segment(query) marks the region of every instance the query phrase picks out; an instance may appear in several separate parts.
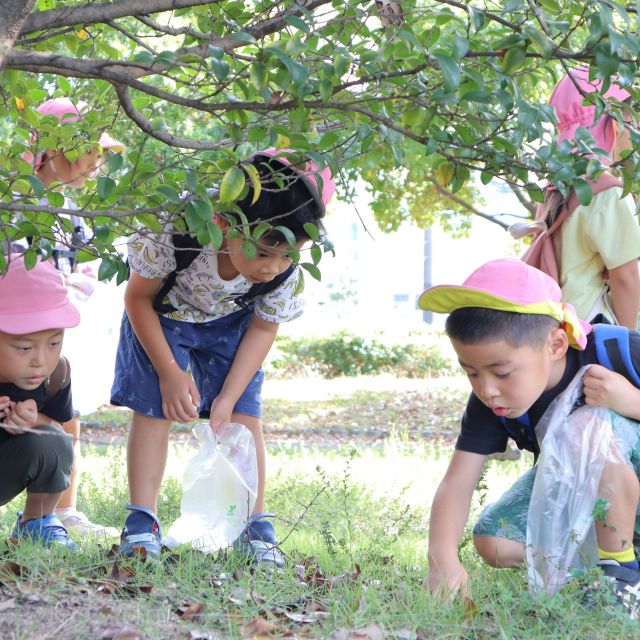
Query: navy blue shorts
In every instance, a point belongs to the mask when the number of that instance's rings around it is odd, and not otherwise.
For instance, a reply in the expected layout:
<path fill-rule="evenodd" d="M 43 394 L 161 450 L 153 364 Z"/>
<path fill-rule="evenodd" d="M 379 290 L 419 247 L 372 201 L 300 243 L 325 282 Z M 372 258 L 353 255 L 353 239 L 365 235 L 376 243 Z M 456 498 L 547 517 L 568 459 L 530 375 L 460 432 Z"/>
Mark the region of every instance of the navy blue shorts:
<path fill-rule="evenodd" d="M 159 316 L 163 331 L 177 364 L 186 372 L 189 367 L 201 397 L 199 412 L 201 418 L 208 418 L 212 402 L 220 392 L 229 371 L 239 345 L 253 317 L 253 309 L 248 309 L 205 323 L 192 323 L 174 320 Z M 145 351 L 139 342 L 125 313 L 122 321 L 115 367 L 115 377 L 111 393 L 111 403 L 120 406 L 126 406 L 141 414 L 164 420 L 158 377 Z M 263 371 L 259 368 L 234 407 L 234 412 L 261 418 L 261 390 L 264 377 Z"/>

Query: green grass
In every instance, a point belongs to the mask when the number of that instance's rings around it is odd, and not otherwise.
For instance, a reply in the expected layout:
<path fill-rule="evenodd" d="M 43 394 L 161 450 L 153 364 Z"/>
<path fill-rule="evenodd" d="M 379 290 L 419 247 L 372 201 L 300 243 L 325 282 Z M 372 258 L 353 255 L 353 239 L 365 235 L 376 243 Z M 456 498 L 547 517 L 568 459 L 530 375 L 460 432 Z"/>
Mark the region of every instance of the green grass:
<path fill-rule="evenodd" d="M 596 607 L 585 609 L 570 588 L 554 597 L 533 598 L 527 592 L 526 577 L 522 571 L 495 571 L 481 564 L 472 547 L 469 533 L 464 537 L 460 553 L 470 573 L 473 610 L 458 600 L 443 604 L 428 596 L 420 585 L 427 572 L 426 541 L 431 496 L 448 460 L 449 445 L 389 439 L 382 447 L 279 447 L 269 450 L 268 508 L 278 514 L 277 528 L 290 562 L 284 571 L 249 571 L 234 554 L 203 555 L 186 549 L 166 556 L 160 564 L 134 563 L 130 572 L 111 578 L 114 562 L 97 544 L 84 545 L 75 556 L 26 544 L 4 548 L 0 562 L 0 638 L 75 638 L 118 637 L 113 630 L 131 628 L 145 638 L 239 638 L 260 635 L 252 625 L 269 625 L 273 636 L 292 635 L 317 638 L 597 638 L 640 637 L 638 629 L 613 610 Z M 127 497 L 124 449 L 113 446 L 84 449 L 84 473 L 78 506 L 96 521 L 121 527 L 125 514 L 123 507 Z M 179 514 L 181 473 L 193 449 L 173 444 L 159 507 L 160 518 L 167 527 Z M 514 463 L 491 462 L 486 487 L 476 495 L 473 510 L 476 515 L 483 502 L 497 495 L 532 463 L 527 458 Z M 7 537 L 22 499 L 0 508 L 0 532 Z M 11 561 L 24 569 L 21 578 L 7 570 Z M 189 613 L 201 608 L 189 621 Z M 2 601 L 12 604 L 3 610 Z"/>

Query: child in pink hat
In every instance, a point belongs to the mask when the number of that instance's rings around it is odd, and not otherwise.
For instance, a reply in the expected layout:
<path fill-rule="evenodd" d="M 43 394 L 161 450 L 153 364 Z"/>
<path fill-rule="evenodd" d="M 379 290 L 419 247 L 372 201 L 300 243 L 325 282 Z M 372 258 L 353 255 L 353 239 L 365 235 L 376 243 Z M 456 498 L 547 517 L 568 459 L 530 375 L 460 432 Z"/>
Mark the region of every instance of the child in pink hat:
<path fill-rule="evenodd" d="M 240 167 L 246 172 L 246 193 L 231 212 L 215 217 L 223 235 L 222 248 L 194 246 L 192 239 L 168 228 L 161 235 L 144 230 L 130 238 L 128 258 L 131 274 L 125 293 L 126 315 L 122 323 L 111 402 L 131 408 L 134 412 L 129 433 L 128 458 L 130 500 L 119 552 L 126 557 L 140 553 L 158 557 L 163 536 L 157 515 L 157 502 L 165 465 L 170 426 L 173 421 L 185 423 L 205 417 L 215 433 L 221 424 L 233 422 L 245 425 L 253 435 L 256 444 L 258 488 L 255 510 L 235 546 L 252 561 L 279 566 L 284 564 L 273 525 L 264 505 L 266 455 L 261 416 L 262 363 L 272 346 L 280 324 L 294 320 L 303 313 L 299 268 L 292 261 L 292 255 L 308 246 L 315 229 L 321 234 L 325 207 L 335 188 L 330 170 L 301 159 L 296 152 L 271 148 L 251 155 Z M 263 230 L 253 254 L 248 251 L 239 224 Z M 256 194 L 250 176 L 260 178 L 261 190 Z M 185 251 L 191 251 L 191 260 L 184 261 Z"/>
<path fill-rule="evenodd" d="M 0 504 L 5 504 L 26 490 L 27 494 L 24 510 L 19 516 L 11 537 L 19 539 L 28 539 L 47 545 L 57 544 L 72 549 L 76 546 L 53 511 L 62 493 L 69 486 L 73 456 L 72 439 L 63 432 L 61 425 L 73 416 L 69 365 L 61 354 L 65 329 L 76 326 L 80 320 L 80 314 L 69 299 L 60 274 L 49 262 L 37 262 L 34 268 L 28 271 L 21 256 L 13 255 L 6 274 L 0 277 L 0 296 L 3 302 L 0 308 Z"/>
<path fill-rule="evenodd" d="M 471 500 L 489 454 L 505 450 L 509 437 L 522 449 L 540 452 L 534 429 L 550 403 L 563 392 L 583 366 L 591 365 L 584 380 L 585 404 L 609 409 L 616 418 L 612 423 L 616 439 L 634 433 L 636 441 L 627 464 L 612 465 L 607 487 L 600 487 L 601 496 L 609 502 L 606 524 L 596 523 L 598 550 L 603 571 L 617 580 L 618 593 L 640 585 L 640 575 L 632 541 L 640 539 L 640 523 L 636 519 L 640 490 L 640 389 L 625 377 L 629 372 L 618 363 L 599 366 L 593 326 L 580 320 L 571 305 L 564 302 L 556 281 L 519 260 L 504 259 L 488 262 L 472 273 L 461 286 L 441 285 L 426 290 L 419 299 L 420 309 L 449 314 L 445 329 L 472 387 L 454 452 L 445 475 L 436 492 L 431 510 L 429 540 L 429 571 L 425 586 L 434 593 L 440 590 L 467 592 L 468 573 L 458 558 L 458 547 L 469 513 Z M 498 501 L 485 508 L 474 528 L 474 543 L 478 552 L 491 567 L 521 567 L 525 561 L 525 539 L 528 507 L 537 467 L 524 474 Z M 629 331 L 629 357 L 636 371 L 640 371 L 640 334 Z"/>
<path fill-rule="evenodd" d="M 83 188 L 87 180 L 95 178 L 104 163 L 108 152 L 123 153 L 125 146 L 103 131 L 97 143 L 72 161 L 65 154 L 66 148 L 42 150 L 39 135 L 33 137 L 33 153 L 25 154 L 25 159 L 33 163 L 36 175 L 46 189 L 54 188 L 59 191 Z M 119 534 L 116 529 L 91 522 L 85 514 L 77 509 L 77 495 L 80 478 L 80 421 L 79 412 L 75 411 L 71 419 L 63 425 L 64 430 L 74 437 L 75 459 L 70 486 L 60 500 L 57 515 L 72 533 L 83 536 L 115 537 Z M 57 268 L 67 276 L 77 270 L 77 250 L 89 240 L 92 233 L 81 215 L 69 215 L 73 230 L 65 243 L 61 243 L 54 249 L 52 258 Z M 84 102 L 74 102 L 65 97 L 49 99 L 36 109 L 43 116 L 53 116 L 60 125 L 80 121 L 89 109 Z M 96 285 L 93 279 L 75 273 L 70 281 L 84 287 L 85 292 L 92 292 Z M 99 375 L 94 368 L 89 372 L 83 372 L 77 379 L 82 380 L 89 376 L 95 386 L 100 384 Z M 29 246 L 26 240 L 19 243 L 12 243 L 11 250 L 24 252 Z M 78 209 L 72 199 L 65 194 L 64 209 Z M 84 363 L 78 360 L 73 364 L 78 372 Z M 52 132 L 47 131 L 47 138 L 55 138 L 55 128 Z M 109 381 L 104 379 L 103 386 L 108 389 Z M 40 204 L 50 204 L 44 197 Z M 77 144 L 77 140 L 73 138 L 73 144 Z"/>
<path fill-rule="evenodd" d="M 591 204 L 578 206 L 563 223 L 553 236 L 563 298 L 573 304 L 579 316 L 591 320 L 602 314 L 610 320 L 636 330 L 640 308 L 640 275 L 638 269 L 638 259 L 640 255 L 640 229 L 635 214 L 635 204 L 632 195 L 623 196 L 621 181 L 610 180 L 611 185 L 601 190 L 595 189 Z M 605 113 L 596 118 L 596 106 L 584 104 L 585 95 L 601 89 L 603 80 L 590 80 L 587 68 L 574 69 L 558 83 L 549 100 L 558 118 L 557 131 L 557 142 L 574 142 L 579 128 L 587 129 L 602 152 L 595 154 L 603 164 L 610 165 L 620 160 L 631 148 L 629 127 L 635 126 L 632 116 L 624 111 L 624 123 Z M 552 186 L 545 190 L 545 200 L 536 215 L 536 220 L 545 221 L 549 228 L 566 202 L 561 193 Z M 614 79 L 604 96 L 611 101 L 628 102 L 631 96 Z"/>

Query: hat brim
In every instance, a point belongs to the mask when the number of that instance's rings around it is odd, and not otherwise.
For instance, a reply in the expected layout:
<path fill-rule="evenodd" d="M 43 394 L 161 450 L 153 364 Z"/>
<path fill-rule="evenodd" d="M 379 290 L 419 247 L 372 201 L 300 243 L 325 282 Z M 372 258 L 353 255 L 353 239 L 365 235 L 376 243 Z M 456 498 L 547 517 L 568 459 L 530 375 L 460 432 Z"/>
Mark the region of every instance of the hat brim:
<path fill-rule="evenodd" d="M 103 150 L 110 150 L 116 153 L 124 153 L 127 147 L 122 143 L 116 140 L 106 133 L 102 133 L 99 140 L 99 143 Z"/>
<path fill-rule="evenodd" d="M 524 304 L 498 297 L 484 290 L 461 286 L 439 285 L 426 290 L 419 298 L 418 303 L 419 308 L 426 311 L 432 311 L 438 313 L 450 313 L 460 308 L 477 307 L 519 313 L 546 315 L 562 321 L 563 316 L 560 304 L 555 305 L 547 301 Z"/>
<path fill-rule="evenodd" d="M 80 313 L 71 301 L 69 301 L 58 308 L 32 312 L 0 316 L 0 331 L 12 335 L 23 335 L 51 329 L 64 329 L 76 327 L 80 322 Z"/>

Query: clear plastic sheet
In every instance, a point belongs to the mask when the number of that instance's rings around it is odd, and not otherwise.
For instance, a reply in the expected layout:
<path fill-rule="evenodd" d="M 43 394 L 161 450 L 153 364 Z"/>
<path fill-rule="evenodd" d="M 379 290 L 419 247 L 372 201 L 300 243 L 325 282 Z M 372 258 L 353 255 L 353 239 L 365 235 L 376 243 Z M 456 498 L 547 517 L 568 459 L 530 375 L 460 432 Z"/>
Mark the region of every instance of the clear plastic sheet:
<path fill-rule="evenodd" d="M 597 544 L 593 511 L 599 495 L 601 479 L 605 465 L 626 463 L 620 453 L 613 433 L 609 410 L 586 406 L 579 406 L 582 393 L 583 378 L 589 367 L 583 367 L 568 387 L 549 407 L 536 427 L 536 435 L 542 446 L 527 518 L 526 549 L 530 591 L 553 594 L 575 573 L 594 566 L 597 561 Z"/>
<path fill-rule="evenodd" d="M 200 444 L 199 450 L 188 462 L 183 481 L 183 492 L 180 517 L 172 524 L 162 541 L 166 546 L 173 547 L 183 544 L 191 544 L 194 548 L 210 553 L 229 546 L 242 532 L 254 508 L 257 490 L 257 468 L 255 444 L 252 434 L 245 426 L 237 423 L 229 423 L 221 426 L 215 439 L 208 423 L 199 423 L 193 431 Z"/>

